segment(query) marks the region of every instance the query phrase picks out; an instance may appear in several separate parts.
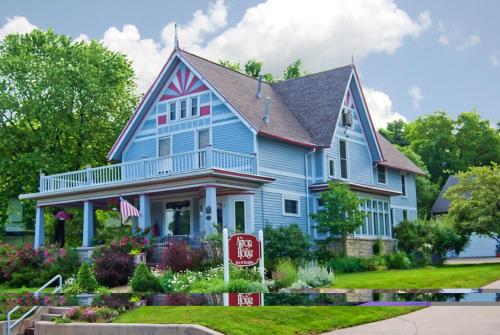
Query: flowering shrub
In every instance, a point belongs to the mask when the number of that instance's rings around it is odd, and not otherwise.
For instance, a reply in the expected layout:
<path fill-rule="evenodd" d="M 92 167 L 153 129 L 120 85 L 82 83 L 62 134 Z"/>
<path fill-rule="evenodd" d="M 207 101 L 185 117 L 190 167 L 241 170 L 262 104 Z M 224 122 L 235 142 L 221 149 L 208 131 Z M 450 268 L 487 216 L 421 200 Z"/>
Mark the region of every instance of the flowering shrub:
<path fill-rule="evenodd" d="M 57 323 L 80 322 L 87 322 L 91 323 L 100 322 L 106 322 L 110 321 L 115 318 L 120 314 L 119 310 L 107 307 L 74 307 L 65 312 L 62 317 L 56 318 L 55 321 Z"/>
<path fill-rule="evenodd" d="M 110 247 L 104 247 L 100 252 L 93 256 L 96 278 L 99 283 L 108 287 L 114 287 L 127 284 L 134 270 L 133 256 L 126 252 L 122 251 L 118 248 L 112 246 Z"/>
<path fill-rule="evenodd" d="M 244 291 L 256 290 L 253 292 L 259 292 L 267 290 L 260 285 L 260 277 L 258 268 L 254 267 L 248 268 L 230 267 L 230 283 L 228 287 L 225 287 L 223 277 L 223 265 L 203 271 L 196 271 L 186 270 L 181 272 L 175 273 L 169 270 L 159 277 L 161 285 L 166 292 L 199 293 L 218 293 L 227 292 L 231 289 L 236 290 L 235 286 L 246 287 Z M 237 282 L 232 284 L 233 280 Z"/>
<path fill-rule="evenodd" d="M 26 244 L 16 247 L 0 243 L 0 282 L 7 282 L 9 286 L 16 287 L 28 286 L 33 287 L 42 285 L 57 274 L 61 274 L 64 278 L 75 274 L 78 269 L 80 262 L 77 254 L 74 250 L 61 248 L 51 247 L 42 248 L 35 250 L 31 244 Z"/>

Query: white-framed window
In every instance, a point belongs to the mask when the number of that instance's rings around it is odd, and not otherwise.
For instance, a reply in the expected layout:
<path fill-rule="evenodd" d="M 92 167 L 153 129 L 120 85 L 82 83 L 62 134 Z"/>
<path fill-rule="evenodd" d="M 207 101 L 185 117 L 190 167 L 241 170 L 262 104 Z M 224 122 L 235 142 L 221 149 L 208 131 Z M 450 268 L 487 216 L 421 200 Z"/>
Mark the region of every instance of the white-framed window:
<path fill-rule="evenodd" d="M 299 197 L 290 195 L 283 195 L 282 198 L 282 205 L 283 209 L 282 211 L 284 216 L 294 216 L 299 217 L 300 215 L 300 204 Z"/>
<path fill-rule="evenodd" d="M 169 103 L 169 117 L 170 121 L 174 121 L 176 120 L 177 112 L 176 106 L 176 102 L 174 101 Z"/>
<path fill-rule="evenodd" d="M 360 205 L 360 210 L 365 212 L 365 221 L 363 224 L 356 232 L 357 235 L 379 236 L 386 237 L 392 237 L 392 225 L 390 219 L 390 213 L 389 202 L 385 200 L 381 199 L 371 198 L 366 198 L 364 203 Z"/>
<path fill-rule="evenodd" d="M 158 140 L 158 157 L 166 157 L 171 155 L 172 151 L 172 143 L 170 135 L 165 137 L 160 137 Z"/>
<path fill-rule="evenodd" d="M 332 157 L 328 157 L 328 176 L 331 178 L 335 178 L 335 162 L 333 158 Z"/>
<path fill-rule="evenodd" d="M 187 101 L 186 99 L 182 99 L 181 101 L 180 99 L 180 119 L 185 119 L 187 116 Z"/>
<path fill-rule="evenodd" d="M 408 210 L 404 209 L 402 211 L 402 219 L 403 221 L 407 221 L 408 219 Z"/>
<path fill-rule="evenodd" d="M 339 147 L 340 167 L 340 175 L 341 179 L 348 179 L 348 165 L 347 142 L 344 140 L 339 140 Z"/>
<path fill-rule="evenodd" d="M 385 184 L 387 183 L 386 167 L 382 165 L 377 165 L 377 179 L 378 183 Z"/>
<path fill-rule="evenodd" d="M 190 103 L 191 117 L 195 117 L 199 115 L 198 100 L 198 96 L 197 96 L 190 98 Z"/>
<path fill-rule="evenodd" d="M 402 197 L 406 197 L 407 195 L 407 191 L 406 193 L 407 188 L 406 181 L 406 176 L 405 174 L 401 174 L 401 189 Z"/>

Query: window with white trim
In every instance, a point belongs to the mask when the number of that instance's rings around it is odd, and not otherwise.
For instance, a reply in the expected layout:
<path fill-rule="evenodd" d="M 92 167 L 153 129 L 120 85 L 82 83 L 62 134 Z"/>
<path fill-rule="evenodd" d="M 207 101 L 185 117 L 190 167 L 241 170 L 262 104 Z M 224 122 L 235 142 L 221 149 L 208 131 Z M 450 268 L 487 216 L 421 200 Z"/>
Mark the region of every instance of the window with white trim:
<path fill-rule="evenodd" d="M 340 176 L 343 180 L 348 178 L 348 174 L 347 153 L 347 142 L 344 140 L 339 140 L 339 146 L 340 166 Z"/>
<path fill-rule="evenodd" d="M 328 160 L 328 176 L 331 178 L 335 178 L 335 162 L 333 158 L 329 157 Z"/>
<path fill-rule="evenodd" d="M 195 117 L 199 115 L 198 106 L 198 97 L 196 96 L 197 97 L 192 97 L 190 100 L 191 117 Z"/>
<path fill-rule="evenodd" d="M 283 215 L 288 216 L 300 216 L 299 209 L 299 198 L 294 196 L 284 195 L 283 195 L 282 199 L 283 199 L 282 203 L 283 209 Z"/>
<path fill-rule="evenodd" d="M 357 235 L 380 236 L 385 236 L 390 237 L 392 234 L 392 227 L 390 219 L 390 215 L 389 202 L 379 199 L 366 199 L 366 202 L 360 205 L 360 210 L 365 212 L 365 221 L 363 224 L 356 232 Z"/>
<path fill-rule="evenodd" d="M 186 99 L 182 99 L 184 100 L 180 100 L 180 119 L 185 119 L 187 116 L 187 103 Z"/>
<path fill-rule="evenodd" d="M 176 102 L 174 101 L 169 103 L 169 117 L 170 121 L 175 121 L 176 119 L 176 113 L 177 115 L 176 106 Z"/>
<path fill-rule="evenodd" d="M 387 180 L 386 175 L 386 167 L 382 165 L 377 165 L 377 179 L 378 183 L 386 184 Z"/>

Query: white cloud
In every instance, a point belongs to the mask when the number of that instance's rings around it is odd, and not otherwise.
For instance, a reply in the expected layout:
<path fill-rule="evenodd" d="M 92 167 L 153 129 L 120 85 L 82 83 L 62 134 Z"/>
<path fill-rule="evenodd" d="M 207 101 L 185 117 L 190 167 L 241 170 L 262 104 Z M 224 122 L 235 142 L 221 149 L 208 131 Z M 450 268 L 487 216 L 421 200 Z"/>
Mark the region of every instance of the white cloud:
<path fill-rule="evenodd" d="M 428 12 L 422 13 L 414 20 L 391 0 L 339 0 L 334 2 L 327 0 L 310 0 L 306 7 L 301 1 L 269 0 L 247 10 L 240 22 L 227 28 L 227 7 L 222 0 L 210 4 L 206 12 L 196 11 L 189 23 L 177 25 L 181 49 L 182 48 L 213 60 L 225 59 L 243 62 L 251 58 L 262 60 L 265 66 L 265 70 L 280 75 L 285 67 L 296 59 L 301 58 L 306 70 L 312 72 L 322 70 L 349 63 L 353 53 L 358 60 L 372 53 L 394 53 L 402 44 L 406 37 L 417 37 L 431 26 L 431 19 Z M 126 25 L 120 30 L 113 26 L 104 33 L 103 43 L 113 50 L 120 51 L 128 55 L 132 61 L 138 80 L 139 90 L 145 91 L 152 82 L 171 51 L 173 47 L 174 22 L 168 22 L 162 30 L 160 42 L 142 38 L 137 28 L 132 25 Z"/>
<path fill-rule="evenodd" d="M 385 93 L 381 91 L 375 89 L 369 88 L 364 88 L 363 90 L 371 117 L 374 123 L 375 129 L 384 128 L 387 126 L 387 123 L 397 120 L 402 119 L 406 122 L 406 118 L 402 115 L 392 110 L 392 101 L 389 96 Z"/>
<path fill-rule="evenodd" d="M 28 33 L 37 28 L 36 26 L 29 22 L 27 18 L 22 16 L 15 16 L 7 18 L 7 22 L 0 28 L 0 40 L 4 38 L 6 35 L 14 33 L 22 33 L 20 34 Z"/>
<path fill-rule="evenodd" d="M 115 27 L 110 27 L 104 34 L 102 41 L 106 46 L 112 50 L 121 52 L 127 55 L 131 61 L 137 78 L 138 89 L 142 92 L 146 91 L 153 82 L 174 46 L 174 22 L 170 22 L 163 29 L 161 34 L 163 43 L 159 43 L 152 39 L 145 39 L 141 38 L 139 31 L 135 25 L 128 24 L 123 26 L 121 30 Z M 208 33 L 212 33 L 218 29 L 226 25 L 227 9 L 222 0 L 218 0 L 215 4 L 210 4 L 206 15 L 198 10 L 193 14 L 193 18 L 187 25 L 178 25 L 178 35 L 181 42 L 181 47 L 187 48 L 202 42 L 204 37 Z"/>
<path fill-rule="evenodd" d="M 419 86 L 415 85 L 413 86 L 412 86 L 408 92 L 408 93 L 412 99 L 412 104 L 414 109 L 418 109 L 420 107 L 420 103 L 424 98 L 424 97 Z"/>
<path fill-rule="evenodd" d="M 472 47 L 476 45 L 480 42 L 480 36 L 478 35 L 470 35 L 464 42 L 457 47 L 458 52 L 459 51 L 462 51 L 468 48 Z"/>
<path fill-rule="evenodd" d="M 77 42 L 89 42 L 90 40 L 89 36 L 85 34 L 81 34 L 75 38 L 74 41 Z"/>
<path fill-rule="evenodd" d="M 438 42 L 441 44 L 446 46 L 449 45 L 449 38 L 445 35 L 444 34 L 442 35 L 438 38 Z"/>
<path fill-rule="evenodd" d="M 495 68 L 497 68 L 500 64 L 500 62 L 496 55 L 491 54 L 488 58 L 491 65 Z"/>

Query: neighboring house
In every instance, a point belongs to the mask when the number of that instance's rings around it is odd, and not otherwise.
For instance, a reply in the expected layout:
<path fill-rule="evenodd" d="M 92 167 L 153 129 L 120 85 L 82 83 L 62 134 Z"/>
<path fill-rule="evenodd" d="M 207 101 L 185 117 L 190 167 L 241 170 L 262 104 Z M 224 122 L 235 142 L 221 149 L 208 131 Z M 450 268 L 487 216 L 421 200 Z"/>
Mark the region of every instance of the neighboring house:
<path fill-rule="evenodd" d="M 4 232 L 3 237 L 4 241 L 13 244 L 21 243 L 31 241 L 33 241 L 33 229 L 29 230 L 25 223 L 23 221 L 23 205 L 19 199 L 14 198 L 9 201 L 7 212 L 8 215 L 4 227 Z"/>
<path fill-rule="evenodd" d="M 450 256 L 455 257 L 496 257 L 496 247 L 497 243 L 495 239 L 480 235 L 473 234 L 467 247 L 458 255 L 454 254 Z M 447 190 L 458 183 L 456 176 L 449 176 L 442 189 L 431 210 L 431 214 L 434 216 L 442 215 L 448 213 L 450 205 L 450 201 L 444 197 Z"/>
<path fill-rule="evenodd" d="M 273 84 L 260 81 L 180 49 L 176 48 L 111 149 L 108 158 L 118 164 L 47 176 L 40 175 L 40 192 L 20 196 L 37 201 L 36 246 L 42 245 L 44 228 L 43 213 L 46 206 L 82 206 L 84 210 L 84 246 L 91 245 L 93 237 L 93 210 L 103 208 L 110 199 L 122 196 L 140 208 L 142 214 L 137 221 L 140 228 L 154 227 L 160 237 L 171 235 L 197 236 L 214 232 L 217 222 L 231 231 L 253 233 L 268 225 L 274 226 L 296 224 L 314 238 L 324 238 L 315 232 L 309 214 L 321 208 L 320 192 L 325 190 L 329 179 L 341 180 L 369 201 L 361 208 L 369 214 L 364 225 L 356 232 L 356 237 L 370 241 L 378 237 L 392 241 L 392 226 L 406 218 L 411 220 L 417 218 L 415 175 L 424 173 L 385 139 L 376 132 L 368 110 L 354 64 Z"/>

